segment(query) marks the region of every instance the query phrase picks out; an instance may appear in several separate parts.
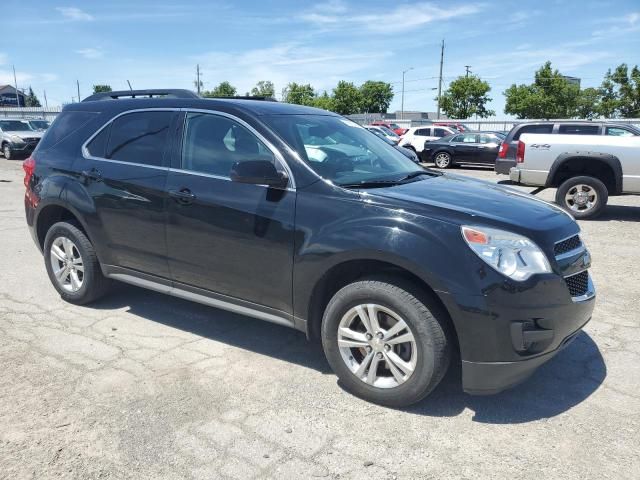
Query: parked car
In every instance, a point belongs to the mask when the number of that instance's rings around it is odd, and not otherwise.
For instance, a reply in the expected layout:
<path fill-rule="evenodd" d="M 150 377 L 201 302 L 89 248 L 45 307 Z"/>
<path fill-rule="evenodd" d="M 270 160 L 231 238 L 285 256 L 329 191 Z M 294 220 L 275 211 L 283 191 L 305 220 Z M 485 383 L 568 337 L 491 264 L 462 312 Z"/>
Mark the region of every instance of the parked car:
<path fill-rule="evenodd" d="M 424 148 L 425 142 L 439 139 L 452 134 L 457 133 L 457 131 L 449 127 L 435 126 L 421 126 L 419 127 L 411 127 L 401 138 L 399 144 L 401 146 L 405 146 L 420 154 Z"/>
<path fill-rule="evenodd" d="M 406 133 L 407 129 L 395 123 L 388 122 L 382 121 L 375 121 L 370 124 L 376 126 L 382 126 L 387 128 L 395 133 L 400 136 Z"/>
<path fill-rule="evenodd" d="M 389 139 L 382 133 L 376 129 L 372 129 L 365 127 L 368 130 L 389 145 L 394 147 L 404 155 L 415 163 L 419 164 L 420 160 L 418 156 L 412 149 L 404 147 L 398 146 L 397 142 Z"/>
<path fill-rule="evenodd" d="M 457 131 L 462 132 L 472 131 L 473 129 L 466 125 L 462 123 L 456 122 L 441 121 L 437 121 L 432 124 L 438 126 L 446 126 L 452 128 Z"/>
<path fill-rule="evenodd" d="M 50 122 L 46 120 L 38 119 L 29 119 L 27 121 L 29 125 L 33 130 L 38 131 L 46 131 L 50 126 Z"/>
<path fill-rule="evenodd" d="M 347 390 L 367 400 L 394 407 L 409 405 L 428 395 L 445 375 L 453 357 L 461 358 L 463 389 L 472 393 L 495 393 L 519 382 L 568 344 L 591 317 L 596 295 L 588 273 L 589 257 L 576 222 L 559 207 L 506 187 L 421 168 L 353 122 L 330 112 L 303 106 L 266 101 L 198 98 L 193 92 L 177 90 L 130 91 L 93 95 L 84 101 L 65 106 L 31 157 L 24 162 L 26 220 L 34 240 L 44 254 L 44 266 L 53 285 L 65 301 L 85 305 L 106 294 L 113 279 L 298 329 L 321 341 L 327 360 Z M 308 157 L 316 138 L 343 138 L 320 159 Z M 230 363 L 229 376 L 239 374 Z M 361 147 L 343 150 L 342 145 Z"/>
<path fill-rule="evenodd" d="M 557 188 L 555 201 L 576 218 L 593 218 L 602 213 L 610 196 L 626 194 L 640 194 L 640 136 L 558 135 L 522 134 L 519 139 L 516 149 L 516 166 L 511 169 L 510 178 L 513 182 L 526 185 Z"/>
<path fill-rule="evenodd" d="M 549 134 L 582 135 L 630 136 L 636 136 L 640 135 L 640 129 L 632 125 L 615 123 L 615 122 L 580 121 L 542 121 L 538 122 L 527 122 L 518 124 L 513 127 L 508 134 L 499 151 L 495 164 L 495 173 L 509 175 L 510 169 L 516 165 L 516 153 L 518 142 L 521 135 L 526 133 Z"/>
<path fill-rule="evenodd" d="M 439 168 L 448 168 L 454 165 L 461 164 L 470 164 L 494 166 L 497 152 L 499 147 L 503 140 L 500 135 L 486 132 L 467 132 L 447 136 L 437 140 L 426 142 L 423 150 L 420 154 L 421 162 L 432 162 Z"/>
<path fill-rule="evenodd" d="M 378 132 L 378 133 L 396 144 L 398 144 L 400 140 L 400 136 L 391 130 L 385 127 L 370 125 L 365 126 L 365 128 L 370 131 L 374 132 Z"/>
<path fill-rule="evenodd" d="M 20 119 L 0 119 L 0 147 L 5 159 L 9 160 L 18 156 L 26 157 L 33 151 L 44 133 L 35 131 L 30 127 L 27 121 Z"/>

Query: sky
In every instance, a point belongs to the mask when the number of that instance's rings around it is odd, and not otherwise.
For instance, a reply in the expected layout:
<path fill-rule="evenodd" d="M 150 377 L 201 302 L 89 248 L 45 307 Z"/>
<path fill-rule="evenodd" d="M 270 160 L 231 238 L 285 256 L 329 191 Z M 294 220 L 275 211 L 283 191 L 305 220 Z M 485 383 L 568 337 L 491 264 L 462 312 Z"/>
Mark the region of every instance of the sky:
<path fill-rule="evenodd" d="M 127 89 L 127 79 L 134 88 L 193 88 L 199 63 L 205 90 L 223 81 L 230 81 L 242 95 L 262 79 L 273 81 L 278 95 L 288 82 L 310 83 L 318 92 L 329 91 L 342 79 L 359 84 L 367 80 L 381 80 L 392 84 L 395 95 L 390 111 L 400 110 L 403 70 L 405 74 L 404 110 L 435 111 L 441 40 L 445 41 L 443 86 L 465 72 L 465 66 L 491 84 L 491 107 L 499 118 L 504 116 L 504 90 L 514 83 L 531 83 L 535 70 L 548 60 L 564 74 L 582 78 L 582 87 L 599 86 L 606 71 L 622 63 L 640 64 L 640 0 L 457 1 L 337 0 L 302 1 L 288 0 L 183 0 L 179 3 L 162 0 L 68 0 L 3 0 L 0 40 L 0 84 L 12 83 L 14 65 L 19 89 L 31 86 L 43 104 L 45 90 L 49 106 L 77 101 L 77 80 L 82 98 L 90 94 L 94 84 L 110 84 L 114 90 Z"/>

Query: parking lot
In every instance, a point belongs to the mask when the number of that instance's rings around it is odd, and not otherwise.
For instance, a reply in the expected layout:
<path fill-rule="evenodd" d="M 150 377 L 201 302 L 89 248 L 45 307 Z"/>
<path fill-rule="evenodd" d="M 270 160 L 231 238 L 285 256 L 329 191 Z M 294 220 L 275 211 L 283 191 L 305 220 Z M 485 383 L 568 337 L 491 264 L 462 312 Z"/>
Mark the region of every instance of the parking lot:
<path fill-rule="evenodd" d="M 0 159 L 0 386 L 0 479 L 71 478 L 83 479 L 262 478 L 418 479 L 435 478 L 640 478 L 640 291 L 638 240 L 640 233 L 640 196 L 614 197 L 602 218 L 580 223 L 593 257 L 592 273 L 599 293 L 594 317 L 577 340 L 522 385 L 493 397 L 476 397 L 463 394 L 455 367 L 431 396 L 407 410 L 386 409 L 360 400 L 343 391 L 326 363 L 320 347 L 307 342 L 303 333 L 126 285 L 119 285 L 109 296 L 92 306 L 78 307 L 62 302 L 46 276 L 42 258 L 26 230 L 22 201 L 23 190 L 21 162 Z M 455 169 L 455 173 L 496 181 L 500 178 L 489 170 Z M 551 200 L 553 191 L 545 191 L 540 197 Z"/>

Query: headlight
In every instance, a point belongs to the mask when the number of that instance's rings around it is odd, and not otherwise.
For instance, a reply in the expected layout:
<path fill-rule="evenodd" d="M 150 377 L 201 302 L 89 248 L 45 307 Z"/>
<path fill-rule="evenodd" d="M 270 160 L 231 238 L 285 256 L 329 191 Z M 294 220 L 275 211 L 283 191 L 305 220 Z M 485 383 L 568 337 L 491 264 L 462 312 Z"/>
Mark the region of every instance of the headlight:
<path fill-rule="evenodd" d="M 25 143 L 23 139 L 20 137 L 16 135 L 11 135 L 10 137 L 12 141 L 12 142 L 20 144 L 21 143 Z"/>
<path fill-rule="evenodd" d="M 523 236 L 506 231 L 484 227 L 461 226 L 462 235 L 469 247 L 484 261 L 497 271 L 516 281 L 524 281 L 534 274 L 552 272 L 546 256 L 534 242 Z"/>

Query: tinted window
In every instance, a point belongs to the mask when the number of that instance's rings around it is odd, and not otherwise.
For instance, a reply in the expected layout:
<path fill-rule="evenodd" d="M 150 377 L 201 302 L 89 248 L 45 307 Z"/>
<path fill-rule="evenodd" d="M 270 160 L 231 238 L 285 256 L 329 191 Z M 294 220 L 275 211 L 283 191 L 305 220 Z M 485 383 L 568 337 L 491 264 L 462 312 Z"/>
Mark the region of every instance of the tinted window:
<path fill-rule="evenodd" d="M 163 155 L 173 112 L 151 111 L 126 114 L 117 118 L 112 122 L 110 135 L 107 145 L 105 158 L 127 162 L 158 166 L 163 165 Z"/>
<path fill-rule="evenodd" d="M 450 135 L 450 132 L 442 128 L 434 128 L 434 136 L 440 138 Z"/>
<path fill-rule="evenodd" d="M 606 127 L 606 135 L 615 136 L 634 136 L 634 135 L 631 131 L 618 127 Z"/>
<path fill-rule="evenodd" d="M 90 155 L 95 157 L 102 158 L 106 158 L 106 149 L 109 136 L 111 128 L 111 124 L 102 129 L 91 141 L 87 146 L 87 150 Z"/>
<path fill-rule="evenodd" d="M 81 128 L 90 121 L 97 116 L 98 113 L 81 111 L 68 111 L 59 113 L 39 143 L 38 150 L 45 150 L 55 145 L 68 136 Z"/>
<path fill-rule="evenodd" d="M 516 133 L 513 138 L 513 140 L 518 140 L 522 134 L 527 133 L 548 134 L 552 133 L 553 128 L 553 124 L 544 124 L 542 125 L 526 125 L 521 127 Z"/>
<path fill-rule="evenodd" d="M 559 126 L 558 131 L 559 134 L 588 135 L 598 135 L 600 128 L 598 125 L 569 125 L 563 124 Z"/>
<path fill-rule="evenodd" d="M 420 129 L 417 129 L 414 134 L 414 135 L 421 136 L 431 136 L 430 129 L 428 128 L 424 128 Z"/>
<path fill-rule="evenodd" d="M 267 160 L 275 163 L 274 157 L 270 150 L 254 135 L 244 127 L 230 119 L 218 115 L 195 113 L 187 113 L 182 151 L 182 168 L 189 170 L 221 176 L 228 177 L 233 163 L 251 160 Z"/>

